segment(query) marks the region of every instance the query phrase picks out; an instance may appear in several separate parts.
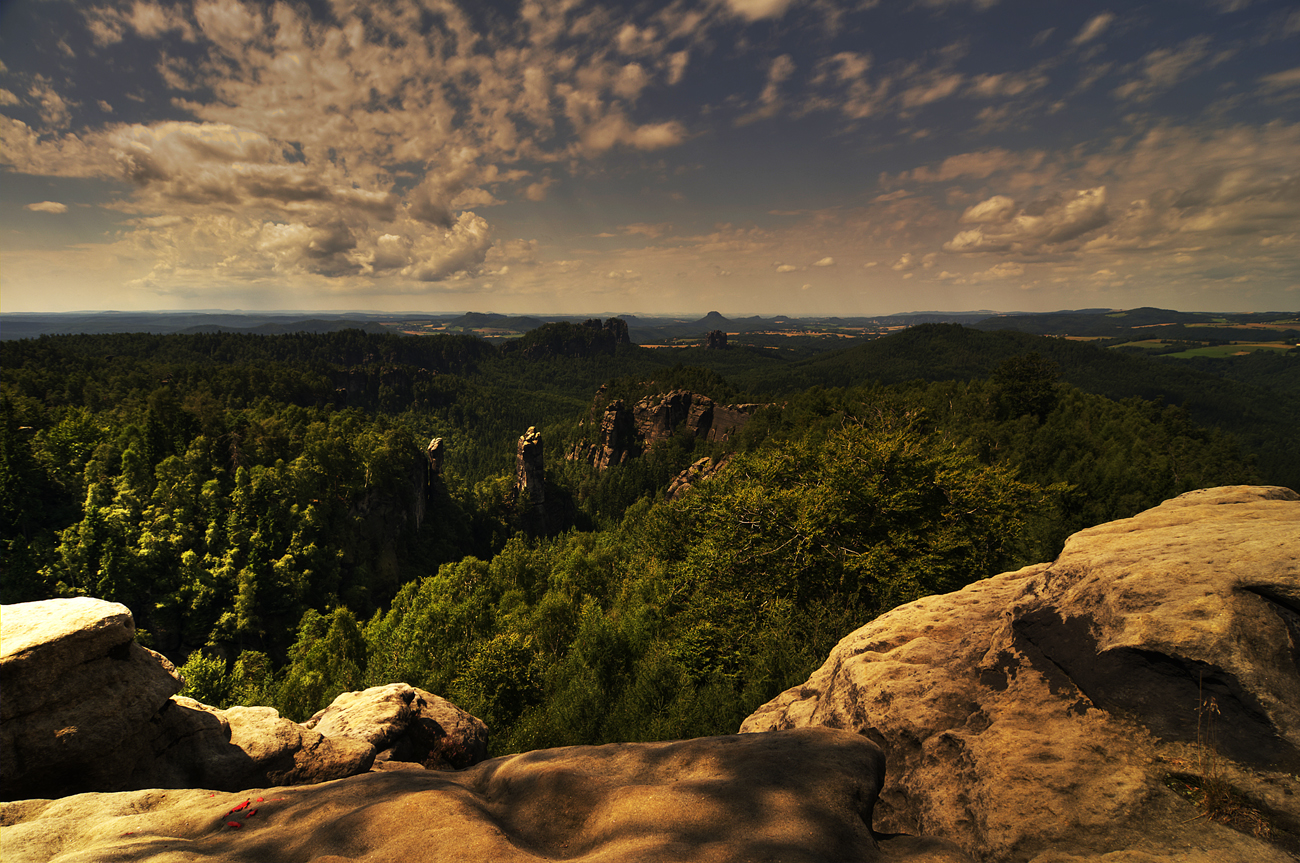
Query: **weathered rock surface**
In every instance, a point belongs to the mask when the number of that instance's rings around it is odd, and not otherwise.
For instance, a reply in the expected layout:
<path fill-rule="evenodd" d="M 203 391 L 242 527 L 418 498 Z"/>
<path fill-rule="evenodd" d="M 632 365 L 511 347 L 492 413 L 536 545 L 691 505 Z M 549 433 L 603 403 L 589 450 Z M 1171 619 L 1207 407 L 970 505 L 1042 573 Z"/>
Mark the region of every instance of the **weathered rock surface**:
<path fill-rule="evenodd" d="M 6 605 L 0 612 L 0 768 L 5 799 L 23 796 L 55 796 L 95 789 L 117 789 L 150 752 L 150 740 L 139 732 L 182 685 L 173 667 L 164 658 L 134 643 L 135 626 L 129 610 L 123 605 L 83 597 Z"/>
<path fill-rule="evenodd" d="M 625 463 L 629 457 L 640 454 L 642 444 L 638 437 L 635 422 L 631 412 L 626 409 L 623 400 L 614 400 L 606 408 L 602 415 L 598 434 L 599 439 L 587 460 L 599 470 Z"/>
<path fill-rule="evenodd" d="M 970 860 L 945 843 L 917 838 L 876 839 L 869 826 L 871 805 L 880 786 L 883 764 L 879 748 L 859 735 L 825 729 L 806 730 L 649 744 L 625 744 L 545 750 L 490 760 L 461 772 L 408 771 L 373 773 L 318 785 L 214 795 L 206 790 L 129 792 L 0 804 L 6 863 L 147 860 L 154 862 L 205 860 L 531 861 L 560 858 L 583 861 L 786 861 L 790 863 L 892 861 L 959 863 Z"/>
<path fill-rule="evenodd" d="M 360 740 L 372 749 L 376 765 L 391 767 L 394 762 L 418 765 L 431 769 L 462 769 L 487 758 L 488 730 L 482 721 L 437 695 L 400 683 L 339 695 L 331 705 L 303 724 L 334 742 L 344 738 Z"/>
<path fill-rule="evenodd" d="M 517 441 L 513 491 L 516 501 L 536 511 L 541 511 L 545 505 L 545 477 L 543 448 L 541 434 L 532 426 Z"/>
<path fill-rule="evenodd" d="M 1057 560 L 980 581 L 956 593 L 925 598 L 884 615 L 844 638 L 813 677 L 759 709 L 741 727 L 745 732 L 823 726 L 859 731 L 882 745 L 890 762 L 874 828 L 943 837 L 984 861 L 1292 861 L 1300 847 L 1300 495 L 1282 488 L 1232 487 L 1190 492 L 1131 518 L 1094 527 L 1072 536 Z M 1271 833 L 1271 841 L 1244 834 L 1204 816 L 1170 789 L 1182 779 L 1209 776 L 1222 778 L 1247 801 L 1242 821 Z"/>
<path fill-rule="evenodd" d="M 674 500 L 687 492 L 697 484 L 710 478 L 725 468 L 731 462 L 731 454 L 719 458 L 716 462 L 710 457 L 700 458 L 677 475 L 669 484 L 664 495 L 670 500 Z"/>
<path fill-rule="evenodd" d="M 229 745 L 244 755 L 249 769 L 242 775 L 232 775 L 220 786 L 213 778 L 197 777 L 192 782 L 200 787 L 244 788 L 262 785 L 289 785 L 308 784 L 340 778 L 369 770 L 375 751 L 362 741 L 348 738 L 333 740 L 280 716 L 274 708 L 235 706 L 219 712 L 230 726 Z M 141 783 L 142 788 L 159 783 Z"/>
<path fill-rule="evenodd" d="M 570 460 L 584 461 L 600 469 L 624 463 L 657 444 L 670 439 L 684 428 L 696 439 L 712 442 L 725 441 L 742 429 L 754 412 L 763 406 L 758 404 L 719 405 L 707 396 L 685 390 L 675 390 L 669 393 L 646 396 L 629 409 L 622 400 L 611 400 L 600 414 L 597 443 L 579 443 L 566 457 Z M 594 423 L 607 388 L 601 387 L 592 406 L 591 419 Z"/>
<path fill-rule="evenodd" d="M 181 696 L 174 696 L 141 732 L 150 740 L 153 757 L 139 761 L 135 770 L 116 787 L 125 789 L 198 787 L 227 791 L 270 785 L 293 785 L 327 781 L 367 771 L 374 760 L 375 750 L 361 741 L 348 739 L 332 740 L 280 716 L 276 710 L 266 707 L 237 707 L 221 710 Z"/>
<path fill-rule="evenodd" d="M 441 437 L 434 437 L 430 441 L 426 448 L 426 455 L 428 462 L 428 469 L 430 476 L 441 476 L 446 450 L 444 439 Z"/>
<path fill-rule="evenodd" d="M 318 783 L 367 772 L 377 759 L 388 768 L 400 763 L 439 769 L 461 769 L 486 758 L 487 730 L 481 721 L 435 695 L 399 683 L 341 696 L 307 726 L 292 722 L 268 707 L 234 707 L 222 710 L 173 694 L 182 685 L 169 661 L 134 643 L 134 621 L 125 606 L 86 597 L 6 606 L 0 611 L 3 645 L 0 663 L 3 799 L 58 797 L 88 791 L 198 787 L 228 791 L 253 787 Z"/>
<path fill-rule="evenodd" d="M 683 423 L 695 438 L 710 441 L 726 441 L 743 427 L 750 417 L 762 405 L 748 404 L 719 406 L 707 396 L 685 390 L 677 390 L 664 394 L 642 398 L 632 409 L 637 430 L 647 447 L 672 437 Z"/>

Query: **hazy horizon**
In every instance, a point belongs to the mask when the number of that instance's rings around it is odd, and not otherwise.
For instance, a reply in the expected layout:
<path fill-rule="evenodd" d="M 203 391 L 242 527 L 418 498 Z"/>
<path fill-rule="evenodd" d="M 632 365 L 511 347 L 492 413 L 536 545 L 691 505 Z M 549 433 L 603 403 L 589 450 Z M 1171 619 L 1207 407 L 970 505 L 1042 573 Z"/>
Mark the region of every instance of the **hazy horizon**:
<path fill-rule="evenodd" d="M 285 309 L 445 315 L 485 307 L 506 315 L 579 315 L 592 308 L 677 310 L 623 314 L 690 316 L 739 307 L 748 315 L 877 317 L 915 309 L 999 309 L 1026 312 L 1150 306 L 1253 313 L 1300 307 L 1300 13 L 1289 0 L 1155 0 L 1140 7 L 1090 2 L 1064 6 L 1012 0 L 926 0 L 886 4 L 825 0 L 679 0 L 670 3 L 402 0 L 381 4 L 123 0 L 14 0 L 0 7 L 0 239 L 6 312 L 243 310 L 263 314 Z"/>
<path fill-rule="evenodd" d="M 705 312 L 650 312 L 630 310 L 612 311 L 588 311 L 567 313 L 540 311 L 501 312 L 489 309 L 457 309 L 436 311 L 404 309 L 388 311 L 377 309 L 242 309 L 236 308 L 156 309 L 79 309 L 60 311 L 40 310 L 13 312 L 0 312 L 0 315 L 106 315 L 111 314 L 134 315 L 247 315 L 252 316 L 327 315 L 365 315 L 381 317 L 451 317 L 475 314 L 513 317 L 580 317 L 606 319 L 612 317 L 632 316 L 648 319 L 702 319 L 716 313 L 727 319 L 743 320 L 757 317 L 765 319 L 858 318 L 875 318 L 926 315 L 986 315 L 991 316 L 1008 315 L 1062 314 L 1104 311 L 1111 313 L 1131 311 L 1145 306 L 1124 307 L 1094 307 L 1087 309 L 1056 309 L 1045 312 L 1033 312 L 1020 309 L 919 309 L 891 312 L 854 314 L 829 312 L 819 314 L 789 315 L 781 313 L 763 314 L 746 311 L 711 309 Z M 1257 312 L 1235 312 L 1219 309 L 1177 309 L 1167 308 L 1162 310 L 1186 314 L 1300 314 L 1296 309 L 1268 309 Z"/>

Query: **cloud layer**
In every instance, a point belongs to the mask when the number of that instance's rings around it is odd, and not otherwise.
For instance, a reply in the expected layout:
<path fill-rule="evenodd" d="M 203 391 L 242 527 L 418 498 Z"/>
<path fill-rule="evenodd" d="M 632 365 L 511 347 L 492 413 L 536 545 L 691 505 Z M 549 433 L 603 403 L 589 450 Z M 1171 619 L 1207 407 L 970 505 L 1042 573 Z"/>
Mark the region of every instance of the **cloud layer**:
<path fill-rule="evenodd" d="M 587 0 L 521 0 L 516 8 L 443 0 L 293 4 L 227 0 L 128 0 L 76 6 L 54 0 L 28 7 L 62 37 L 0 66 L 0 167 L 28 179 L 3 195 L 15 215 L 6 253 L 28 255 L 8 274 L 40 272 L 41 248 L 58 244 L 147 296 L 199 298 L 207 291 L 264 291 L 270 297 L 384 298 L 489 295 L 521 309 L 637 301 L 724 304 L 839 304 L 992 306 L 1030 299 L 1054 307 L 1115 303 L 1176 284 L 1201 286 L 1207 296 L 1285 306 L 1300 278 L 1300 69 L 1294 61 L 1300 18 L 1280 0 L 1234 5 L 1158 0 L 1140 15 L 1121 9 L 1026 9 L 1010 23 L 1005 5 L 981 0 L 887 4 L 808 0 L 676 0 L 660 4 L 616 4 Z"/>

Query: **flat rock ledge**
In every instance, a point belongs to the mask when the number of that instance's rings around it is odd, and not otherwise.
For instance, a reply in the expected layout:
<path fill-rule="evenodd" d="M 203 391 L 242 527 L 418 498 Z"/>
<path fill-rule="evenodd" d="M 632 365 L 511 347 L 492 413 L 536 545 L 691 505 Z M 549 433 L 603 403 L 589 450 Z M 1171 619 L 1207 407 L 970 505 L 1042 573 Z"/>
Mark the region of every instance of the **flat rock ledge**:
<path fill-rule="evenodd" d="M 1229 487 L 1189 492 L 1136 516 L 1091 528 L 1071 536 L 1057 560 L 986 579 L 955 593 L 929 597 L 891 611 L 845 637 L 808 681 L 764 705 L 743 723 L 743 732 L 813 727 L 847 729 L 876 740 L 888 755 L 889 769 L 875 814 L 874 828 L 947 838 L 981 861 L 1252 862 L 1300 860 L 1300 496 L 1287 488 Z M 1212 783 L 1232 791 L 1225 804 L 1210 808 L 1196 802 L 1196 787 Z"/>
<path fill-rule="evenodd" d="M 561 748 L 493 759 L 458 772 L 414 771 L 379 772 L 315 785 L 221 793 L 202 790 L 152 790 L 0 803 L 5 863 L 89 863 L 93 861 L 333 861 L 535 861 L 560 859 L 609 863 L 729 863 L 752 860 L 809 863 L 892 861 L 911 863 L 970 863 L 970 859 L 948 843 L 912 837 L 877 838 L 870 828 L 871 807 L 881 784 L 884 765 L 881 749 L 860 735 L 823 728 L 661 743 Z"/>

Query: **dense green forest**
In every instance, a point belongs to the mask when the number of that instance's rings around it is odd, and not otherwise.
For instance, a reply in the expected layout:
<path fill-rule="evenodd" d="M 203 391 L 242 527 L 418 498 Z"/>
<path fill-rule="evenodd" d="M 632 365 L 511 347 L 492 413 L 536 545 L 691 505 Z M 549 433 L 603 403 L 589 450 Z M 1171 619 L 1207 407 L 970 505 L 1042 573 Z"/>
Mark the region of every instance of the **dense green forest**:
<path fill-rule="evenodd" d="M 1300 484 L 1282 429 L 1300 419 L 1282 357 L 1244 371 L 1179 367 L 1062 340 L 933 324 L 812 357 L 754 348 L 651 351 L 627 343 L 617 327 L 551 323 L 500 350 L 472 336 L 402 336 L 351 331 L 264 336 L 238 334 L 49 336 L 0 344 L 0 598 L 7 602 L 71 595 L 96 595 L 131 607 L 143 641 L 182 666 L 189 694 L 214 704 L 268 704 L 302 720 L 344 691 L 399 679 L 444 695 L 488 722 L 495 752 L 568 744 L 730 733 L 752 709 L 810 674 L 840 637 L 899 603 L 1053 556 L 1072 531 L 1134 513 L 1191 488 L 1245 482 Z M 761 404 L 741 431 L 723 442 L 694 437 L 685 427 L 624 464 L 601 471 L 565 456 L 578 442 L 594 443 L 605 402 L 638 398 L 689 389 L 719 402 Z M 544 435 L 548 517 L 540 529 L 513 495 L 515 442 L 530 425 Z M 724 469 L 675 500 L 663 495 L 670 479 L 703 456 L 728 460 Z M 447 447 L 441 474 L 430 469 L 424 445 L 437 436 Z"/>

